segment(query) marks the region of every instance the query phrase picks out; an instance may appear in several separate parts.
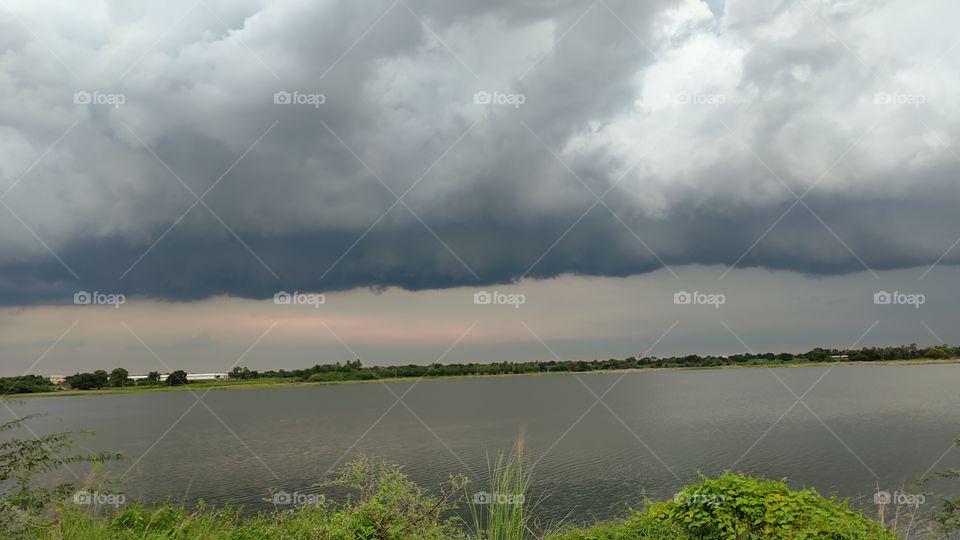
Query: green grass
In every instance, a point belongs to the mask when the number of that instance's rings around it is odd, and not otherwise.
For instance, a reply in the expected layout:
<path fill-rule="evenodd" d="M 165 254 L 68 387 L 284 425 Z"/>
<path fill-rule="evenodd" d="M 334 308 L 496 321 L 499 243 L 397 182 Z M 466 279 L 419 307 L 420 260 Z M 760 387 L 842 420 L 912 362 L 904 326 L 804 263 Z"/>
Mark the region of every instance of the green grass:
<path fill-rule="evenodd" d="M 488 491 L 478 492 L 469 500 L 469 509 L 473 524 L 472 530 L 478 540 L 506 540 L 523 538 L 530 522 L 530 513 L 534 504 L 526 500 L 531 480 L 531 473 L 524 458 L 524 440 L 521 435 L 511 456 L 499 454 L 491 472 Z M 478 493 L 482 493 L 485 500 L 477 500 Z"/>

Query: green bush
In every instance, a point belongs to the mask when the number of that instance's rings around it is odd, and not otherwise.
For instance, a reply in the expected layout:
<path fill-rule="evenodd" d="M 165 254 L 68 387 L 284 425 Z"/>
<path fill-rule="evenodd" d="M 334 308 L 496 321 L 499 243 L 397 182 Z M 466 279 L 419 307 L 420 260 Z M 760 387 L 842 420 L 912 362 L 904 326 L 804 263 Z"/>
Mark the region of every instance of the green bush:
<path fill-rule="evenodd" d="M 896 535 L 847 507 L 846 502 L 823 498 L 810 488 L 794 492 L 783 482 L 762 480 L 738 474 L 727 473 L 715 479 L 708 479 L 684 489 L 671 501 L 648 504 L 644 510 L 637 511 L 627 520 L 604 523 L 588 528 L 567 530 L 548 536 L 548 540 L 683 540 L 706 539 L 765 540 L 769 539 L 788 540 L 820 539 L 839 540 L 896 540 Z"/>
<path fill-rule="evenodd" d="M 794 492 L 783 482 L 761 480 L 738 474 L 727 473 L 716 479 L 706 479 L 698 484 L 685 488 L 673 500 L 651 507 L 650 516 L 664 524 L 677 525 L 692 536 L 710 538 L 763 539 L 895 539 L 895 535 L 848 507 L 846 502 L 823 498 L 810 488 Z"/>

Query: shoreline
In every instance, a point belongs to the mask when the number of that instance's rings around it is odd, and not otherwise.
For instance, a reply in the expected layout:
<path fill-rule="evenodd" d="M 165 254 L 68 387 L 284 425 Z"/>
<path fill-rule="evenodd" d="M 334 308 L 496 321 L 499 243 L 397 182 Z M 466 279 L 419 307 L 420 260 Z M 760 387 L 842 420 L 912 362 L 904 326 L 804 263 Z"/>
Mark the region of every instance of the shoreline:
<path fill-rule="evenodd" d="M 443 380 L 450 379 L 572 375 L 646 373 L 669 371 L 718 370 L 729 369 L 776 368 L 793 368 L 842 365 L 857 366 L 877 366 L 960 365 L 960 358 L 952 359 L 920 359 L 865 361 L 813 362 L 795 362 L 723 365 L 719 366 L 675 366 L 635 368 L 620 370 L 564 371 L 494 374 L 444 375 L 415 377 L 417 376 L 351 381 L 323 381 L 319 382 L 293 381 L 279 378 L 206 383 L 195 383 L 179 386 L 150 386 L 123 388 L 108 388 L 93 390 L 66 390 L 50 392 L 25 393 L 0 396 L 1 399 L 87 396 L 189 391 L 236 390 L 293 387 L 310 387 L 332 385 L 365 384 L 381 382 L 405 382 L 421 380 Z"/>

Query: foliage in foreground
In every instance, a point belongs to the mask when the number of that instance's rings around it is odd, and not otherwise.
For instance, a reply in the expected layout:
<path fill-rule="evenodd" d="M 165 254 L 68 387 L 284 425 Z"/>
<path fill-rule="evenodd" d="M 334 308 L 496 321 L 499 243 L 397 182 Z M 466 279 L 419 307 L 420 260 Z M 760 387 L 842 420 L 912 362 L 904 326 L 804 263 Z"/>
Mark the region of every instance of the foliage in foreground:
<path fill-rule="evenodd" d="M 466 538 L 462 520 L 444 517 L 451 513 L 466 482 L 462 477 L 451 477 L 449 484 L 434 495 L 408 479 L 398 465 L 371 458 L 360 458 L 344 466 L 337 479 L 325 485 L 349 489 L 353 494 L 341 503 L 326 501 L 293 509 L 261 512 L 253 516 L 244 516 L 238 508 L 212 509 L 201 503 L 193 510 L 167 505 L 152 507 L 136 504 L 111 516 L 96 516 L 68 504 L 59 506 L 55 520 L 31 532 L 28 538 L 80 540 L 106 538 L 119 540 L 204 539 L 256 540 L 265 539 L 333 539 L 383 540 L 418 539 L 433 540 Z"/>
<path fill-rule="evenodd" d="M 552 540 L 701 539 L 727 539 L 750 540 L 770 539 L 895 540 L 896 535 L 847 507 L 846 502 L 823 498 L 811 489 L 792 491 L 784 482 L 762 480 L 739 474 L 727 473 L 715 479 L 705 479 L 700 483 L 684 488 L 673 500 L 649 505 L 626 521 L 602 524 L 589 529 L 573 530 L 556 535 Z"/>
<path fill-rule="evenodd" d="M 532 537 L 518 526 L 473 532 L 460 518 L 442 519 L 454 506 L 451 495 L 464 481 L 454 478 L 450 488 L 433 497 L 405 477 L 398 467 L 373 460 L 362 459 L 347 466 L 337 483 L 358 488 L 356 499 L 337 505 L 307 506 L 291 511 L 265 512 L 246 518 L 236 509 L 213 510 L 201 505 L 193 511 L 166 506 L 151 509 L 137 504 L 111 517 L 97 517 L 70 507 L 61 509 L 57 520 L 36 531 L 36 538 L 53 539 L 224 539 L 239 540 L 295 538 L 389 540 L 495 538 L 507 540 Z M 550 540 L 614 540 L 771 539 L 894 540 L 896 535 L 847 507 L 845 503 L 823 498 L 812 490 L 791 491 L 783 482 L 761 480 L 742 475 L 729 473 L 687 487 L 671 501 L 650 504 L 626 519 L 604 523 L 588 528 L 571 528 L 545 536 Z"/>

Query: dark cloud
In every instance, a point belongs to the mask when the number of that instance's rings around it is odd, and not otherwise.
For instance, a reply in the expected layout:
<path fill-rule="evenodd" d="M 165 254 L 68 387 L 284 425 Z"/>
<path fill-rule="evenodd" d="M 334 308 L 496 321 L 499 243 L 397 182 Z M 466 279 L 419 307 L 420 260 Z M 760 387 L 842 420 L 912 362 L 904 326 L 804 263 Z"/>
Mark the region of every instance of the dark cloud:
<path fill-rule="evenodd" d="M 933 264 L 960 235 L 956 213 L 958 160 L 949 148 L 956 138 L 957 102 L 946 97 L 957 85 L 936 53 L 950 45 L 912 40 L 908 29 L 887 36 L 907 2 L 875 2 L 859 7 L 855 18 L 841 3 L 820 2 L 816 15 L 788 3 L 724 2 L 549 2 L 330 2 L 289 4 L 211 3 L 220 18 L 184 2 L 150 14 L 115 6 L 95 27 L 83 27 L 83 16 L 44 19 L 32 5 L 22 5 L 17 19 L 0 15 L 4 71 L 0 81 L 0 192 L 15 185 L 3 200 L 24 223 L 0 206 L 0 303 L 67 303 L 77 289 L 114 291 L 162 299 L 195 300 L 218 294 L 264 298 L 279 290 L 339 290 L 357 287 L 427 289 L 579 274 L 623 276 L 690 264 L 755 266 L 817 275 Z M 71 96 L 80 91 L 123 94 L 123 106 L 75 105 Z M 274 104 L 274 93 L 324 94 L 322 106 Z M 477 92 L 523 95 L 521 106 L 474 104 Z M 64 61 L 65 68 L 18 20 L 25 24 Z M 131 26 L 153 39 L 131 38 Z M 940 262 L 956 264 L 960 249 Z"/>

